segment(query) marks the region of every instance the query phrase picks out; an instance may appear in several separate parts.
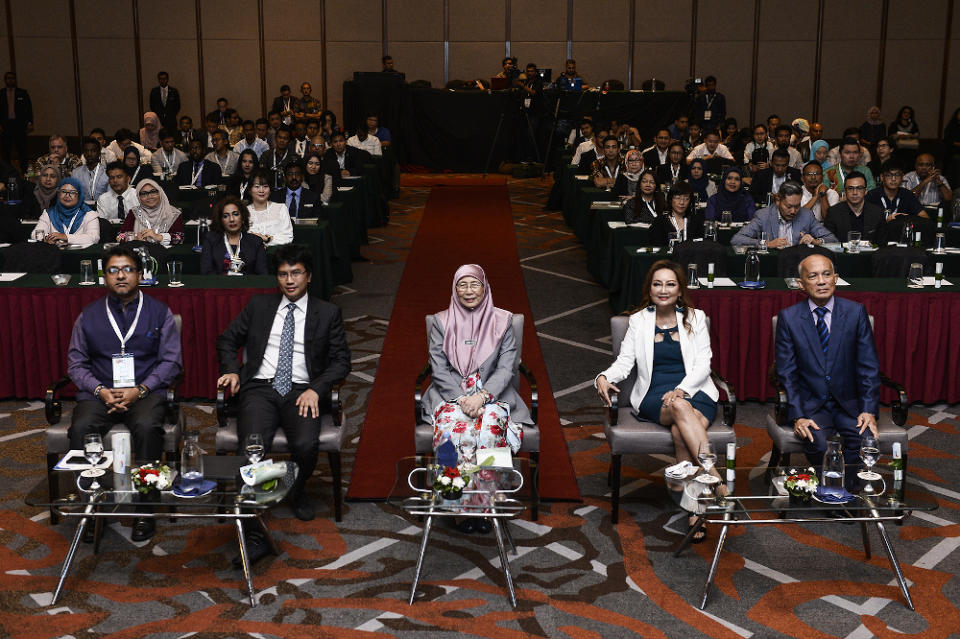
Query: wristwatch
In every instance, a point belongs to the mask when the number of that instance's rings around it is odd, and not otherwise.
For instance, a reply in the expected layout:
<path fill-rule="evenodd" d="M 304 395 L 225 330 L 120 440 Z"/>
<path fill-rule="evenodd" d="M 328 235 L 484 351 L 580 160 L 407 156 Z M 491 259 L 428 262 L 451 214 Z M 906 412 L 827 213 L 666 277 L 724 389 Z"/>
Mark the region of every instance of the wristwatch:
<path fill-rule="evenodd" d="M 149 389 L 143 384 L 139 384 L 135 387 L 138 389 L 138 399 L 143 399 L 149 393 Z"/>

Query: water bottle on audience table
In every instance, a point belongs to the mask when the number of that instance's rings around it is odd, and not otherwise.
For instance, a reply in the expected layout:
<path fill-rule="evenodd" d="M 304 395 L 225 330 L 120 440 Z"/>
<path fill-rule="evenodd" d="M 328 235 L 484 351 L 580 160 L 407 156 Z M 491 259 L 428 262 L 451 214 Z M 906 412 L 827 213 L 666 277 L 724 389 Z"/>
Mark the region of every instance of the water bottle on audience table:
<path fill-rule="evenodd" d="M 844 491 L 845 469 L 842 448 L 842 440 L 838 435 L 834 435 L 827 439 L 827 449 L 823 459 L 821 483 L 822 491 L 826 494 L 834 494 L 838 496 L 842 495 Z"/>

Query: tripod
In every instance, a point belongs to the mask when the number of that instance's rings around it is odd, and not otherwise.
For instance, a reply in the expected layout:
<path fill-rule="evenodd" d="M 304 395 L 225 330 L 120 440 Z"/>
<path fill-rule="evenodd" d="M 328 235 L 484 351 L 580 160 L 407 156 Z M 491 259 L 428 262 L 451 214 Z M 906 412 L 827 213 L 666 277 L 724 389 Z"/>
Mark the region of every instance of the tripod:
<path fill-rule="evenodd" d="M 484 168 L 483 177 L 485 178 L 489 172 L 489 168 L 499 137 L 505 117 L 510 106 L 508 105 L 500 112 L 498 122 Z M 538 164 L 542 163 L 538 147 L 535 134 L 528 111 L 520 100 L 520 111 L 526 123 L 526 130 L 530 137 L 530 141 L 533 147 L 535 156 Z"/>

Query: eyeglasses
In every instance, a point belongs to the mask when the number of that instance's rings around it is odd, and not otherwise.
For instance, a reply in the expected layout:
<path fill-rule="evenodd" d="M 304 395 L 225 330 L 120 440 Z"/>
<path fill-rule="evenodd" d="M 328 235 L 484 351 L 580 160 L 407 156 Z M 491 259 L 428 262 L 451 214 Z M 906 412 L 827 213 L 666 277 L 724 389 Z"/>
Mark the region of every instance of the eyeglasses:
<path fill-rule="evenodd" d="M 888 172 L 887 174 L 886 172 L 886 176 L 892 178 L 902 178 L 904 174 L 901 172 Z"/>
<path fill-rule="evenodd" d="M 140 195 L 143 196 L 149 196 L 156 195 L 160 192 L 159 191 L 155 189 L 146 190 L 146 189 L 140 191 Z"/>
<path fill-rule="evenodd" d="M 79 195 L 78 191 L 72 190 L 61 190 L 60 192 L 62 196 L 75 197 Z"/>
<path fill-rule="evenodd" d="M 844 191 L 853 191 L 857 192 L 861 191 L 865 191 L 867 190 L 866 186 L 846 186 Z"/>
<path fill-rule="evenodd" d="M 105 269 L 107 274 L 114 275 L 118 274 L 122 270 L 125 274 L 130 274 L 136 271 L 138 269 L 134 266 L 130 265 L 126 265 L 121 267 L 115 266 L 110 266 Z"/>
<path fill-rule="evenodd" d="M 812 176 L 822 177 L 822 173 L 816 172 L 808 172 L 803 174 L 804 177 L 814 177 Z"/>
<path fill-rule="evenodd" d="M 305 275 L 305 271 L 297 269 L 292 271 L 278 271 L 277 274 L 278 279 L 297 279 Z"/>
<path fill-rule="evenodd" d="M 469 283 L 463 282 L 456 284 L 456 289 L 459 291 L 479 291 L 483 289 L 483 284 L 479 282 L 471 282 Z"/>

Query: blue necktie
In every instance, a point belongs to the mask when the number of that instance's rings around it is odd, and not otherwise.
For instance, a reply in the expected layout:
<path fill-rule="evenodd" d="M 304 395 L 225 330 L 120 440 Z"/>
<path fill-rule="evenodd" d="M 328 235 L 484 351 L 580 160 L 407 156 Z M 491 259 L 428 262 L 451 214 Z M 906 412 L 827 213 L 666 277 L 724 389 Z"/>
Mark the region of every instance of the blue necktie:
<path fill-rule="evenodd" d="M 292 362 L 294 345 L 295 323 L 294 315 L 295 303 L 289 303 L 287 306 L 288 312 L 284 320 L 281 334 L 278 361 L 273 383 L 273 387 L 281 396 L 285 396 L 292 388 Z"/>
<path fill-rule="evenodd" d="M 825 316 L 828 311 L 828 309 L 824 307 L 816 307 L 813 312 L 817 315 L 817 320 L 816 327 L 818 335 L 824 355 L 827 355 L 830 335 L 828 328 L 825 321 Z"/>

